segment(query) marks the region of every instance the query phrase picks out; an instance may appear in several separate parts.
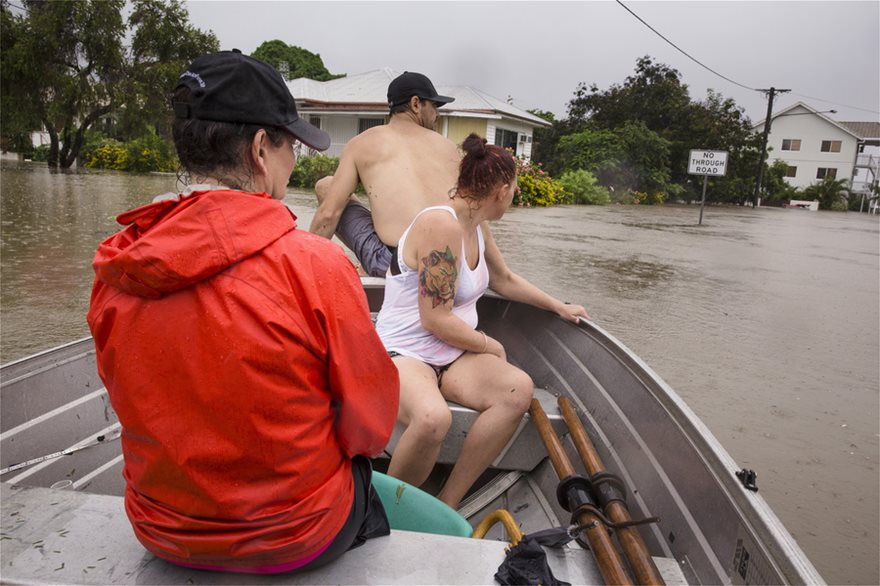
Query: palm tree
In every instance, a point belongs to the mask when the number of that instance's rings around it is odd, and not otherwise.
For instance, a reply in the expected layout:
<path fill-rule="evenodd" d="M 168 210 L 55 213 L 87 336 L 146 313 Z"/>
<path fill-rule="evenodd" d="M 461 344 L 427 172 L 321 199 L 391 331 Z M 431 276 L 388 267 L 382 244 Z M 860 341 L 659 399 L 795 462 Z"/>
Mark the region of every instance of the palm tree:
<path fill-rule="evenodd" d="M 826 176 L 822 181 L 810 185 L 803 190 L 803 195 L 805 199 L 811 199 L 818 200 L 820 209 L 832 209 L 847 210 L 847 203 L 850 193 L 849 183 L 847 179 L 834 179 Z"/>

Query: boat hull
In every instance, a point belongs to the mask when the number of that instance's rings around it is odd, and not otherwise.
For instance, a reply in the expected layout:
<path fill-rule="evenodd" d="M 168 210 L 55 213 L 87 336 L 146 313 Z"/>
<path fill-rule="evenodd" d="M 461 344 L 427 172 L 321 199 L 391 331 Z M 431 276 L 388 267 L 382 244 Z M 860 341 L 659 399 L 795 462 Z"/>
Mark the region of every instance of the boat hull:
<path fill-rule="evenodd" d="M 607 332 L 590 322 L 568 323 L 552 314 L 490 294 L 479 302 L 480 327 L 504 344 L 510 360 L 528 372 L 542 393 L 569 397 L 606 467 L 623 479 L 632 518 L 659 517 L 660 522 L 641 526 L 640 533 L 658 564 L 690 584 L 739 584 L 823 583 L 818 573 L 760 495 L 745 488 L 736 475 L 738 465 L 678 395 L 637 356 Z M 113 439 L 119 425 L 96 371 L 94 349 L 89 338 L 0 367 L 2 414 L 0 469 L 72 448 L 70 455 L 57 456 L 3 473 L 0 480 L 11 485 L 48 487 L 59 484 L 94 495 L 122 495 L 123 483 L 119 442 Z M 534 458 L 534 438 L 526 451 L 534 461 L 525 466 L 506 464 L 486 474 L 479 489 L 464 500 L 461 511 L 474 525 L 490 512 L 501 507 L 511 511 L 526 532 L 569 523 L 569 515 L 556 501 L 557 477 L 547 458 Z M 372 311 L 378 311 L 384 294 L 383 280 L 365 278 L 364 287 Z M 564 439 L 569 459 L 585 474 L 572 443 Z M 505 539 L 503 528 L 497 527 L 486 537 Z M 8 534 L 7 502 L 4 498 L 3 531 Z"/>

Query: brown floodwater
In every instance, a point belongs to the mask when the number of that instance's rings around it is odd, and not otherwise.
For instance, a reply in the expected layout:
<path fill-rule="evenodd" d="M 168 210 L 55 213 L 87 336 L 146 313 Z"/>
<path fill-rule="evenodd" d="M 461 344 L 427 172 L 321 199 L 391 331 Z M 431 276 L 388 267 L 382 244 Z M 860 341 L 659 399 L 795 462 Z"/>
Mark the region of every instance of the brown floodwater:
<path fill-rule="evenodd" d="M 756 470 L 759 489 L 829 584 L 880 584 L 880 216 L 781 209 L 706 208 L 702 225 L 698 225 L 699 207 L 574 206 L 545 209 L 512 208 L 492 229 L 510 267 L 563 300 L 583 304 L 597 323 L 637 353 L 690 405 L 741 466 Z M 92 277 L 90 262 L 97 243 L 118 228 L 113 219 L 121 211 L 147 202 L 156 194 L 176 189 L 175 176 L 108 173 L 50 173 L 44 165 L 3 162 L 0 172 L 2 246 L 0 260 L 0 362 L 4 363 L 89 334 L 84 320 Z M 312 195 L 291 192 L 286 199 L 306 229 L 315 209 Z"/>

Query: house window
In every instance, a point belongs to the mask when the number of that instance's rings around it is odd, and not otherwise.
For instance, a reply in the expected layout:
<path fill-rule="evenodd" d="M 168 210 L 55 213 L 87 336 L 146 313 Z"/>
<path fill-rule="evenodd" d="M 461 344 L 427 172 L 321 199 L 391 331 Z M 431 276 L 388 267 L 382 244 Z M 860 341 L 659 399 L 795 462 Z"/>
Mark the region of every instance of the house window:
<path fill-rule="evenodd" d="M 818 168 L 816 178 L 819 179 L 824 179 L 826 178 L 835 179 L 837 170 L 836 168 Z"/>
<path fill-rule="evenodd" d="M 518 132 L 507 130 L 499 128 L 496 128 L 494 144 L 505 148 L 509 148 L 516 153 L 517 143 Z"/>
<path fill-rule="evenodd" d="M 322 127 L 321 124 L 321 118 L 318 116 L 313 115 L 309 117 L 309 122 L 314 126 L 319 129 Z"/>
<path fill-rule="evenodd" d="M 800 151 L 801 145 L 801 139 L 783 139 L 782 144 L 782 151 Z"/>
<path fill-rule="evenodd" d="M 841 151 L 841 141 L 828 140 L 821 142 L 821 152 L 831 152 L 836 153 Z"/>
<path fill-rule="evenodd" d="M 797 166 L 787 166 L 786 168 L 785 177 L 792 178 L 796 177 L 797 170 Z"/>
<path fill-rule="evenodd" d="M 384 124 L 384 118 L 362 118 L 358 120 L 359 127 L 358 130 L 358 134 L 359 134 L 373 127 L 380 126 Z"/>

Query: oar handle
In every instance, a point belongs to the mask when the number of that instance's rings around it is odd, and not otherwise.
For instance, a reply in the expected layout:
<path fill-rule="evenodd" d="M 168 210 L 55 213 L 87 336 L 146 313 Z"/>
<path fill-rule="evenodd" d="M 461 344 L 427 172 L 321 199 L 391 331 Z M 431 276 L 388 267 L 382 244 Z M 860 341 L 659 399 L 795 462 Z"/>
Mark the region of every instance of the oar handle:
<path fill-rule="evenodd" d="M 634 526 L 617 529 L 617 536 L 639 584 L 654 585 L 664 585 L 665 583 L 638 530 Z M 584 426 L 567 397 L 561 396 L 558 400 L 558 405 L 571 435 L 572 440 L 588 473 L 592 476 L 606 471 L 605 467 L 595 447 L 586 432 Z M 614 524 L 621 524 L 632 521 L 626 503 L 616 500 L 608 503 L 605 509 L 605 514 Z"/>
<path fill-rule="evenodd" d="M 582 512 L 577 517 L 577 521 L 580 526 L 585 527 L 584 532 L 592 550 L 601 574 L 606 584 L 623 585 L 631 585 L 632 581 L 626 571 L 622 557 L 615 547 L 606 526 L 598 516 L 589 512 Z M 545 412 L 537 399 L 532 399 L 530 411 L 533 421 L 541 437 L 557 475 L 561 480 L 575 475 L 575 471 L 558 437 L 553 429 Z"/>
<path fill-rule="evenodd" d="M 537 399 L 532 399 L 530 411 L 532 419 L 539 433 L 547 451 L 555 471 L 560 479 L 566 478 L 575 474 L 575 471 L 559 439 L 556 435 L 549 420 L 540 403 Z"/>

